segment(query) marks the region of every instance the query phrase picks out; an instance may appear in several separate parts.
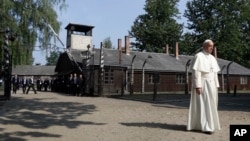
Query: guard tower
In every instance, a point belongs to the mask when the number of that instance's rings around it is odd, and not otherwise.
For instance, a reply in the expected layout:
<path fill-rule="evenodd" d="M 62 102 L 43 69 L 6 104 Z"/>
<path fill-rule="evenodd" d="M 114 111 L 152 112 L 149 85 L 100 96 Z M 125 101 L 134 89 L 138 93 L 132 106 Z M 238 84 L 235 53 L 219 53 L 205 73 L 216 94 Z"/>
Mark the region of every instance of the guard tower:
<path fill-rule="evenodd" d="M 92 50 L 92 28 L 93 30 L 94 26 L 87 25 L 83 25 L 70 23 L 64 28 L 67 29 L 67 40 L 66 45 L 67 49 L 71 50 L 72 49 L 81 50 L 85 51 L 88 50 L 88 46 L 90 51 Z"/>

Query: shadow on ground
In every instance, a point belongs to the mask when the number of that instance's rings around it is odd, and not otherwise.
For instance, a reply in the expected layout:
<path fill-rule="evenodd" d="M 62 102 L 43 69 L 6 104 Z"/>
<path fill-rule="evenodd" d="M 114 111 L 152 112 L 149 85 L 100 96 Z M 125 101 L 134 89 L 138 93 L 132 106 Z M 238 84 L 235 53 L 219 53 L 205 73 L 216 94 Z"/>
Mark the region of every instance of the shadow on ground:
<path fill-rule="evenodd" d="M 150 123 L 146 122 L 138 123 L 140 122 L 137 122 L 133 123 L 120 123 L 121 125 L 130 126 L 142 127 L 153 128 L 158 128 L 171 130 L 180 131 L 186 131 L 186 125 L 178 125 L 174 124 L 160 123 L 152 123 L 154 122 Z"/>
<path fill-rule="evenodd" d="M 81 125 L 103 125 L 106 123 L 96 123 L 88 121 L 83 121 L 77 120 L 77 117 L 81 116 L 85 114 L 91 114 L 96 111 L 95 105 L 84 105 L 83 103 L 71 102 L 44 102 L 45 99 L 40 98 L 30 99 L 24 99 L 20 97 L 15 97 L 10 100 L 12 101 L 7 101 L 4 105 L 0 107 L 0 124 L 4 128 L 0 128 L 2 134 L 0 137 L 4 139 L 4 141 L 21 141 L 26 140 L 22 137 L 26 136 L 37 137 L 52 137 L 59 138 L 64 135 L 42 132 L 27 132 L 23 131 L 13 132 L 5 132 L 5 125 L 11 126 L 9 125 L 17 125 L 25 127 L 31 129 L 45 129 L 54 126 L 60 126 L 68 128 L 76 128 Z"/>
<path fill-rule="evenodd" d="M 153 106 L 160 107 L 172 108 L 185 109 L 185 108 L 188 109 L 189 108 L 190 100 L 190 94 L 186 95 L 182 94 L 158 94 L 156 99 L 154 101 L 153 99 L 153 95 L 151 94 L 134 94 L 134 95 L 114 96 L 113 97 L 113 98 L 117 98 L 123 100 L 131 100 L 145 102 L 152 104 Z M 219 102 L 218 109 L 222 111 L 239 111 L 250 112 L 250 94 L 248 93 L 240 93 L 242 94 L 237 94 L 236 96 L 224 94 L 219 94 Z"/>
<path fill-rule="evenodd" d="M 1 139 L 4 139 L 4 141 L 24 141 L 27 140 L 22 137 L 26 136 L 35 137 L 37 138 L 42 137 L 54 138 L 58 138 L 62 136 L 62 135 L 55 134 L 49 133 L 34 132 L 30 132 L 18 131 L 19 132 L 11 133 L 3 133 L 5 134 L 1 136 L 3 136 L 2 138 L 0 135 Z"/>

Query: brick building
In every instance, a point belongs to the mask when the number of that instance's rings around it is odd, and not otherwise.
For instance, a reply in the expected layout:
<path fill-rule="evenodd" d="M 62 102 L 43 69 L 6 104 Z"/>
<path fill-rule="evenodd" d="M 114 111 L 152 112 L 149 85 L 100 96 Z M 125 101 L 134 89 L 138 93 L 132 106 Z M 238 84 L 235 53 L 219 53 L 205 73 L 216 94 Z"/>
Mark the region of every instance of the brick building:
<path fill-rule="evenodd" d="M 100 93 L 100 89 L 103 94 L 110 94 L 128 92 L 137 92 L 139 93 L 152 92 L 154 85 L 154 78 L 159 78 L 157 83 L 158 91 L 161 92 L 182 92 L 188 93 L 191 87 L 191 73 L 188 71 L 189 63 L 193 56 L 179 55 L 179 48 L 177 43 L 173 54 L 169 54 L 168 48 L 170 47 L 166 46 L 165 53 L 156 53 L 146 52 L 130 51 L 130 47 L 129 37 L 125 35 L 125 47 L 122 49 L 122 40 L 118 38 L 118 49 L 105 49 L 104 47 L 102 52 L 101 48 L 97 49 L 93 48 L 92 41 L 92 32 L 93 26 L 89 26 L 70 23 L 66 28 L 67 30 L 67 51 L 60 55 L 55 70 L 58 77 L 68 77 L 69 74 L 76 73 L 86 75 L 86 85 L 96 93 Z M 224 92 L 227 90 L 233 90 L 236 85 L 238 90 L 250 90 L 250 70 L 247 68 L 236 63 L 230 61 L 217 58 L 219 65 L 222 71 L 219 74 L 220 86 L 220 90 Z M 213 54 L 217 57 L 216 48 Z M 160 77 L 153 77 L 158 76 Z"/>
<path fill-rule="evenodd" d="M 104 61 L 104 76 L 103 89 L 105 94 L 111 94 L 121 92 L 124 88 L 125 92 L 129 93 L 132 73 L 132 61 L 134 58 L 133 65 L 134 79 L 133 92 L 152 92 L 154 86 L 153 79 L 156 72 L 159 74 L 159 81 L 157 84 L 159 92 L 176 92 L 185 91 L 186 85 L 188 84 L 188 90 L 190 90 L 191 75 L 190 71 L 186 72 L 186 69 L 189 70 L 187 65 L 189 60 L 191 60 L 194 56 L 178 55 L 178 53 L 173 54 L 144 52 L 130 51 L 128 46 L 125 51 L 110 49 L 103 49 Z M 217 58 L 220 68 L 223 71 L 219 72 L 220 90 L 225 92 L 227 89 L 227 82 L 229 82 L 230 90 L 232 91 L 236 85 L 238 90 L 250 90 L 250 70 L 247 68 L 236 63 L 230 61 Z M 86 62 L 84 58 L 81 51 L 73 50 L 71 53 L 75 60 L 74 61 L 64 52 L 60 57 L 58 63 L 56 67 L 56 71 L 58 75 L 68 75 L 71 73 L 81 73 L 78 68 L 73 62 L 76 61 L 80 67 L 81 65 L 84 73 L 84 67 Z M 95 89 L 95 93 L 99 92 L 98 91 L 98 81 L 100 65 L 100 49 L 94 49 L 92 52 L 89 63 L 89 71 L 91 75 L 89 83 Z M 188 82 L 187 84 L 186 78 L 188 78 Z M 143 76 L 143 69 L 144 71 L 144 79 Z"/>
<path fill-rule="evenodd" d="M 51 66 L 35 65 L 16 65 L 18 66 L 13 66 L 12 69 L 12 76 L 14 76 L 16 74 L 21 78 L 25 77 L 23 76 L 29 77 L 33 76 L 34 78 L 34 80 L 41 79 L 49 78 L 50 80 L 53 76 L 54 78 L 55 72 L 55 66 Z"/>

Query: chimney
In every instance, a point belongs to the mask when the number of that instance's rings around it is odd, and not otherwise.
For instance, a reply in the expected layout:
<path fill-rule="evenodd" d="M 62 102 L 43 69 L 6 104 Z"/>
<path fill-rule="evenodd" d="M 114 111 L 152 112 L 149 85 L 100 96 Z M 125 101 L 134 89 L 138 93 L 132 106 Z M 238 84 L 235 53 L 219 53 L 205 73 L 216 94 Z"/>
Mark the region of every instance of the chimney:
<path fill-rule="evenodd" d="M 119 64 L 121 64 L 122 58 L 122 39 L 118 39 L 118 45 L 119 59 Z"/>
<path fill-rule="evenodd" d="M 130 46 L 129 36 L 127 36 L 129 35 L 125 36 L 125 53 L 126 55 L 130 55 L 130 48 L 129 44 Z"/>
<path fill-rule="evenodd" d="M 118 49 L 119 51 L 122 50 L 122 39 L 118 39 Z"/>
<path fill-rule="evenodd" d="M 214 46 L 213 53 L 214 57 L 217 58 L 217 47 Z"/>
<path fill-rule="evenodd" d="M 166 44 L 165 51 L 166 55 L 169 55 L 169 44 Z"/>
<path fill-rule="evenodd" d="M 175 55 L 176 59 L 179 59 L 179 49 L 178 42 L 176 42 L 175 49 Z"/>

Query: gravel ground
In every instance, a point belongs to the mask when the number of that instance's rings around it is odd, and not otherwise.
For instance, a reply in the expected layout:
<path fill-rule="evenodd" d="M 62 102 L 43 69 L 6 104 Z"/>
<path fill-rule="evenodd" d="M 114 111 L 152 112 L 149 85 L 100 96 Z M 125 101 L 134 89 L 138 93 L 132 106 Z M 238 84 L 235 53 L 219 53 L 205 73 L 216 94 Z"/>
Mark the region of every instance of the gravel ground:
<path fill-rule="evenodd" d="M 250 124 L 250 95 L 239 95 L 235 97 L 227 96 L 220 96 L 219 103 L 219 113 L 222 129 L 210 135 L 199 132 L 190 132 L 186 131 L 186 126 L 188 114 L 189 96 L 172 95 L 168 95 L 166 99 L 160 98 L 154 102 L 150 99 L 139 97 L 126 96 L 117 98 L 97 97 L 78 97 L 48 92 L 38 92 L 38 95 L 31 92 L 27 95 L 19 92 L 13 96 L 10 101 L 0 102 L 0 141 L 119 141 L 206 141 L 229 141 L 229 126 L 232 124 Z"/>

